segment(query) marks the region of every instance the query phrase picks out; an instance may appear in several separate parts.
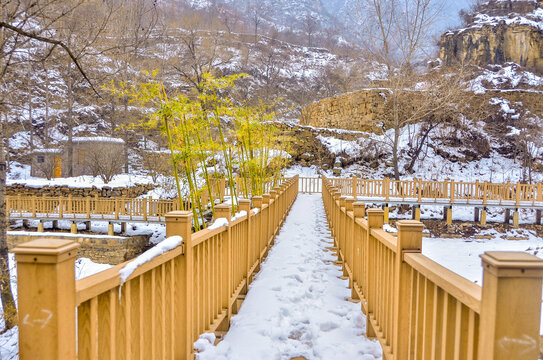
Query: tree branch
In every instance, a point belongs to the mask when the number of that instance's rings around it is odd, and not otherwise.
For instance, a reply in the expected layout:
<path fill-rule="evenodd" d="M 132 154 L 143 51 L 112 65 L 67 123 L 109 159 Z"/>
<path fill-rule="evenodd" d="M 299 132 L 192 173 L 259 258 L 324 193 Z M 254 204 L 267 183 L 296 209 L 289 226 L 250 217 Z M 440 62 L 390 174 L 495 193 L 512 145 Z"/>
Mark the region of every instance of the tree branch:
<path fill-rule="evenodd" d="M 5 28 L 25 37 L 29 38 L 34 39 L 41 42 L 52 44 L 55 46 L 59 46 L 63 48 L 84 78 L 88 83 L 92 89 L 95 94 L 100 98 L 102 98 L 90 80 L 85 72 L 80 65 L 79 62 L 67 45 L 62 42 L 58 40 L 52 39 L 33 33 L 29 32 L 5 22 L 0 21 L 0 28 Z"/>

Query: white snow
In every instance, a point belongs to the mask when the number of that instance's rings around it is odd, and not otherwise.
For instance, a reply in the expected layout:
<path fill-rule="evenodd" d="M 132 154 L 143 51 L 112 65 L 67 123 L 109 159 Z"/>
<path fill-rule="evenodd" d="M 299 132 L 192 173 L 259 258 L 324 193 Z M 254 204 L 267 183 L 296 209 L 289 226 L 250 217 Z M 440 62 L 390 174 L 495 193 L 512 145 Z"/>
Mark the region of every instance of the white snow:
<path fill-rule="evenodd" d="M 316 138 L 324 145 L 326 146 L 331 153 L 336 155 L 344 152 L 350 156 L 355 156 L 361 152 L 362 148 L 358 143 L 358 141 L 350 141 L 342 140 L 332 137 L 326 137 L 319 134 Z"/>
<path fill-rule="evenodd" d="M 325 215 L 321 195 L 300 194 L 297 199 L 262 267 L 252 284 L 239 313 L 232 318 L 230 330 L 217 346 L 213 346 L 214 336 L 204 333 L 195 344 L 200 353 L 196 355 L 199 360 L 290 359 L 297 356 L 303 356 L 308 359 L 381 359 L 381 348 L 378 342 L 364 337 L 366 321 L 359 305 L 345 301 L 350 295 L 348 281 L 339 279 L 342 270 L 332 263 L 336 259 L 326 248 L 331 246 L 330 233 L 326 225 Z"/>
<path fill-rule="evenodd" d="M 119 138 L 105 137 L 98 136 L 94 137 L 73 137 L 71 141 L 79 143 L 86 142 L 105 142 L 123 144 L 126 142 L 123 139 Z"/>
<path fill-rule="evenodd" d="M 153 183 L 152 177 L 139 175 L 125 174 L 117 174 L 110 183 L 105 184 L 100 177 L 87 176 L 83 176 L 63 178 L 56 178 L 49 180 L 42 178 L 29 177 L 24 179 L 7 178 L 7 185 L 9 186 L 15 184 L 22 184 L 29 187 L 40 188 L 46 186 L 67 186 L 73 188 L 86 188 L 95 187 L 101 190 L 104 186 L 113 187 L 124 187 L 133 186 L 139 184 L 149 184 Z"/>
<path fill-rule="evenodd" d="M 24 236 L 47 237 L 52 237 L 59 238 L 57 237 L 70 238 L 79 238 L 83 237 L 85 238 L 108 239 L 125 239 L 121 236 L 115 236 L 100 234 L 77 234 L 61 232 L 51 232 L 17 231 L 7 231 L 8 236 Z"/>
<path fill-rule="evenodd" d="M 159 243 L 152 248 L 148 250 L 131 261 L 122 268 L 119 272 L 121 280 L 122 285 L 134 271 L 140 266 L 150 261 L 160 255 L 175 248 L 181 244 L 183 240 L 181 236 L 172 236 Z"/>
<path fill-rule="evenodd" d="M 247 215 L 247 211 L 243 210 L 239 212 L 234 215 L 231 219 L 232 222 L 243 217 Z"/>
<path fill-rule="evenodd" d="M 220 218 L 215 219 L 214 223 L 207 228 L 209 230 L 214 230 L 220 228 L 224 226 L 228 226 L 229 222 L 226 218 L 222 217 Z"/>

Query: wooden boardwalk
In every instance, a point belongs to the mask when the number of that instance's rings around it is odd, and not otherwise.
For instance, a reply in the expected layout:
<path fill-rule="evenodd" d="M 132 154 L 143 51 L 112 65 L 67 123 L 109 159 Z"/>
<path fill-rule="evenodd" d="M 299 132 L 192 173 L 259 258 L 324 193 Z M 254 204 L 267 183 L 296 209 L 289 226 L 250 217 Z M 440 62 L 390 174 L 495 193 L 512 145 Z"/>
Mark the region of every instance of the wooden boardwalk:
<path fill-rule="evenodd" d="M 78 281 L 74 278 L 74 265 L 78 244 L 68 241 L 42 239 L 22 244 L 13 250 L 17 262 L 19 313 L 19 346 L 21 359 L 86 359 L 193 359 L 193 342 L 204 332 L 224 333 L 261 263 L 266 256 L 304 181 L 294 176 L 262 196 L 240 201 L 240 208 L 247 214 L 231 220 L 229 205 L 217 206 L 217 217 L 225 217 L 224 226 L 192 233 L 190 212 L 172 211 L 165 215 L 167 237 L 177 236 L 181 243 L 168 251 L 142 255 L 141 264 L 122 282 L 119 272 L 127 263 Z M 377 338 L 382 346 L 384 360 L 435 359 L 450 360 L 537 360 L 539 355 L 538 345 L 540 325 L 543 261 L 528 253 L 490 252 L 482 256 L 483 286 L 472 283 L 422 255 L 422 223 L 415 220 L 398 220 L 398 238 L 384 232 L 385 210 L 368 209 L 351 195 L 344 195 L 349 183 L 358 196 L 363 180 L 309 179 L 312 185 L 306 192 L 314 192 L 320 188 L 344 275 L 349 281 L 353 300 L 360 299 L 360 308 L 368 318 L 367 336 Z M 515 184 L 496 188 L 505 189 L 502 201 L 536 201 L 540 195 L 538 187 Z M 469 186 L 475 191 L 469 201 L 478 200 L 480 186 Z M 444 197 L 454 202 L 459 193 L 455 190 Z M 417 190 L 420 198 L 428 192 Z"/>

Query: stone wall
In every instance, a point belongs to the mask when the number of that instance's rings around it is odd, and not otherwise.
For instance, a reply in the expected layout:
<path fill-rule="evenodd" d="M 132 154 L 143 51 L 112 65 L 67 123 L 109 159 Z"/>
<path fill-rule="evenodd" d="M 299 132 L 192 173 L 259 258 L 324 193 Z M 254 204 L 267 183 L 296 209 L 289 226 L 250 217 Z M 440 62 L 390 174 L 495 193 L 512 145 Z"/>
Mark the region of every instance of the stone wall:
<path fill-rule="evenodd" d="M 115 265 L 131 259 L 137 256 L 146 250 L 149 245 L 149 237 L 144 235 L 132 236 L 132 237 L 85 235 L 87 234 L 69 234 L 63 233 L 58 235 L 39 233 L 25 232 L 9 231 L 7 237 L 8 247 L 10 250 L 18 244 L 45 237 L 51 239 L 55 239 L 76 241 L 81 245 L 78 251 L 78 257 L 83 257 L 90 258 L 93 262 Z"/>
<path fill-rule="evenodd" d="M 156 187 L 152 184 L 144 184 L 127 187 L 115 187 L 115 188 L 104 186 L 100 189 L 95 187 L 85 188 L 74 188 L 66 186 L 46 186 L 38 188 L 27 186 L 23 184 L 14 184 L 6 187 L 6 195 L 36 196 L 57 197 L 66 197 L 70 195 L 73 197 L 93 197 L 97 196 L 103 198 L 120 197 L 134 198 L 145 194 Z"/>
<path fill-rule="evenodd" d="M 307 125 L 322 128 L 342 129 L 359 131 L 372 132 L 378 130 L 377 125 L 383 117 L 385 110 L 385 97 L 378 94 L 384 94 L 387 90 L 379 89 L 374 90 L 364 90 L 321 100 L 307 106 L 302 110 L 301 125 Z M 541 101 L 543 93 L 535 91 L 512 90 L 514 91 L 488 91 L 483 95 L 478 95 L 474 94 L 471 98 L 474 104 L 484 102 L 488 102 L 491 97 L 498 97 L 508 99 L 511 103 L 522 102 L 525 108 L 536 114 L 543 115 L 543 101 Z M 414 93 L 414 101 L 416 101 L 416 93 Z"/>
<path fill-rule="evenodd" d="M 386 89 L 368 89 L 324 99 L 320 101 L 312 103 L 302 109 L 301 124 L 325 128 L 336 128 L 361 131 L 372 131 L 376 130 L 376 122 L 384 112 L 385 97 Z"/>

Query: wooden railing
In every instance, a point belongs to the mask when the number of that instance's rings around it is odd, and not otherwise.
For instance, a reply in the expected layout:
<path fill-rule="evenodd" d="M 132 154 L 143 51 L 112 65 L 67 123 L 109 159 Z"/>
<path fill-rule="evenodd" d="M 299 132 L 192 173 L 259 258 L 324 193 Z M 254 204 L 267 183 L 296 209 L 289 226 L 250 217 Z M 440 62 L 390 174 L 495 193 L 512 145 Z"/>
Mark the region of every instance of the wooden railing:
<path fill-rule="evenodd" d="M 190 211 L 176 211 L 166 214 L 166 231 L 168 239 L 178 236 L 182 237 L 182 244 L 145 262 L 145 254 L 132 261 L 141 262 L 122 284 L 119 271 L 130 263 L 124 263 L 90 277 L 74 281 L 74 262 L 78 247 L 77 243 L 59 240 L 38 240 L 22 244 L 13 250 L 17 262 L 19 311 L 19 355 L 21 359 L 149 359 L 192 359 L 193 343 L 202 333 L 227 330 L 233 311 L 260 266 L 298 193 L 298 177 L 286 181 L 261 197 L 253 197 L 253 210 L 250 200 L 240 200 L 240 210 L 248 213 L 235 219 L 230 218 L 230 205 L 217 205 L 216 217 L 226 218 L 227 225 L 212 230 L 206 229 L 192 234 Z"/>
<path fill-rule="evenodd" d="M 332 185 L 340 190 L 343 195 L 355 196 L 380 202 L 401 203 L 427 203 L 450 204 L 495 205 L 526 207 L 543 207 L 543 187 L 541 183 L 536 184 L 506 183 L 499 184 L 486 182 L 457 182 L 453 180 L 441 181 L 433 181 L 413 180 L 397 181 L 388 179 L 374 180 L 355 178 L 328 178 Z M 321 178 L 300 177 L 300 192 L 307 193 L 321 193 Z"/>
<path fill-rule="evenodd" d="M 380 209 L 366 209 L 364 204 L 341 194 L 348 182 L 323 178 L 323 199 L 345 276 L 348 276 L 353 298 L 361 300 L 361 307 L 367 318 L 367 335 L 378 339 L 382 346 L 385 359 L 407 360 L 412 359 L 501 359 L 505 360 L 538 359 L 543 261 L 528 253 L 502 252 L 488 252 L 481 256 L 484 273 L 482 287 L 463 278 L 421 254 L 423 224 L 415 220 L 402 220 L 397 222 L 398 237 L 383 231 L 384 211 Z"/>
<path fill-rule="evenodd" d="M 114 198 L 84 197 L 40 197 L 36 196 L 26 197 L 19 196 L 6 196 L 6 208 L 8 216 L 12 219 L 62 219 L 83 221 L 90 220 L 164 222 L 166 213 L 183 209 L 190 209 L 191 205 L 188 199 L 183 199 L 183 206 L 175 199 L 131 198 L 120 197 Z M 222 179 L 211 184 L 215 199 L 224 200 L 224 196 L 230 196 L 230 189 L 225 185 L 226 181 Z M 279 178 L 265 183 L 264 187 L 268 193 L 279 183 Z M 236 185 L 239 191 L 238 196 L 248 197 L 252 194 L 245 194 L 238 178 Z M 203 191 L 201 202 L 207 204 L 209 200 L 208 192 Z"/>

